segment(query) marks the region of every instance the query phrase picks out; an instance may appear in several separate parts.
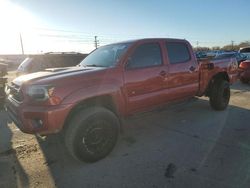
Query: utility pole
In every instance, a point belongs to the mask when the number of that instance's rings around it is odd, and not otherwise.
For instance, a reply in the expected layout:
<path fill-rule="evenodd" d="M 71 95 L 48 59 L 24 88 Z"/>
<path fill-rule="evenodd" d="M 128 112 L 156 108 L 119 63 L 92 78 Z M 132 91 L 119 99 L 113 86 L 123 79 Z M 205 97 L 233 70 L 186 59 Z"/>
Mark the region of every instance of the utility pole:
<path fill-rule="evenodd" d="M 97 40 L 97 36 L 93 37 L 95 38 L 94 41 L 94 45 L 96 49 L 98 48 L 99 44 L 99 40 Z"/>
<path fill-rule="evenodd" d="M 197 47 L 196 47 L 198 51 L 199 44 L 199 41 L 197 41 L 196 44 Z"/>
<path fill-rule="evenodd" d="M 19 35 L 20 37 L 20 42 L 22 51 L 22 55 L 24 55 L 24 51 L 22 37 L 21 32 Z"/>
<path fill-rule="evenodd" d="M 231 43 L 232 47 L 232 50 L 234 50 L 234 41 L 232 39 Z"/>

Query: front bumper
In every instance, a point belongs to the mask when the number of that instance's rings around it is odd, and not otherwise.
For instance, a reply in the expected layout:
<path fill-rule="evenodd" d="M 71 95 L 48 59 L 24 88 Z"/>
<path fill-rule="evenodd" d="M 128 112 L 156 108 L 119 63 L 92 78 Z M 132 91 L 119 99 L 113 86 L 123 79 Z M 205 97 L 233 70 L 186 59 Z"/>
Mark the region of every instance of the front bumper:
<path fill-rule="evenodd" d="M 68 105 L 48 106 L 32 106 L 26 105 L 22 103 L 19 103 L 12 98 L 8 96 L 5 106 L 10 118 L 11 118 L 18 128 L 23 132 L 31 134 L 40 134 L 44 135 L 56 133 L 60 131 L 62 129 L 66 119 L 72 107 L 72 105 Z"/>

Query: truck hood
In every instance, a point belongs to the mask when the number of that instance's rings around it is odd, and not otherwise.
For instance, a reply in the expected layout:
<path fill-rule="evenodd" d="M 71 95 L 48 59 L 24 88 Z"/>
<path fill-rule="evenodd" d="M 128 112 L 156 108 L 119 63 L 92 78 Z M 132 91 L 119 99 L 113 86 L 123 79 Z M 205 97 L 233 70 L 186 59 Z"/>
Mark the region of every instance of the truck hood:
<path fill-rule="evenodd" d="M 94 71 L 105 69 L 104 67 L 65 67 L 63 68 L 55 68 L 47 69 L 41 72 L 38 72 L 21 76 L 13 80 L 13 82 L 14 84 L 20 86 L 25 83 L 32 82 L 37 80 L 48 79 L 52 80 L 58 77 L 68 77 L 81 74 L 85 72 L 89 72 Z"/>

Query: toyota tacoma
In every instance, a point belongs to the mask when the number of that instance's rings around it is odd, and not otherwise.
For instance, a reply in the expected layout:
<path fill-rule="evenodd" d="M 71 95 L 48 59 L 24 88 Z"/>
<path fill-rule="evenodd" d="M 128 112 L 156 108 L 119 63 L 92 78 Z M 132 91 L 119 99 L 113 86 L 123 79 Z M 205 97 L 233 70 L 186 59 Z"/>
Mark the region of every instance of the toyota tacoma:
<path fill-rule="evenodd" d="M 163 105 L 184 100 L 197 96 L 208 96 L 211 107 L 215 110 L 223 110 L 227 108 L 230 97 L 230 85 L 238 79 L 237 59 L 208 60 L 210 59 L 197 60 L 190 43 L 186 40 L 174 39 L 161 39 L 144 39 L 122 42 L 108 45 L 98 48 L 89 55 L 76 67 L 48 69 L 44 71 L 17 77 L 6 89 L 7 95 L 6 108 L 11 118 L 24 133 L 47 135 L 62 132 L 67 150 L 72 156 L 80 161 L 93 162 L 100 160 L 110 153 L 116 144 L 124 118 L 139 112 L 147 111 Z"/>

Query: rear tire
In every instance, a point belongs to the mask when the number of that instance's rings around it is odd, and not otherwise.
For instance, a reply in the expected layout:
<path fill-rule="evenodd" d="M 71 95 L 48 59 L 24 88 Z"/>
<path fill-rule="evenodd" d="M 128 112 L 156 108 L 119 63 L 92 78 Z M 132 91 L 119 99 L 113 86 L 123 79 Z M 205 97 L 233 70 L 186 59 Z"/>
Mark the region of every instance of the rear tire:
<path fill-rule="evenodd" d="M 230 98 L 230 86 L 228 81 L 220 79 L 216 80 L 215 81 L 211 89 L 212 89 L 210 94 L 210 98 L 209 99 L 211 107 L 215 110 L 221 111 L 226 109 L 228 105 Z"/>
<path fill-rule="evenodd" d="M 95 162 L 102 159 L 108 155 L 113 149 L 117 141 L 119 133 L 119 121 L 115 114 L 107 109 L 102 107 L 90 107 L 92 108 L 87 108 L 80 111 L 72 118 L 66 131 L 65 138 L 65 143 L 66 147 L 71 155 L 76 159 L 85 162 Z"/>

